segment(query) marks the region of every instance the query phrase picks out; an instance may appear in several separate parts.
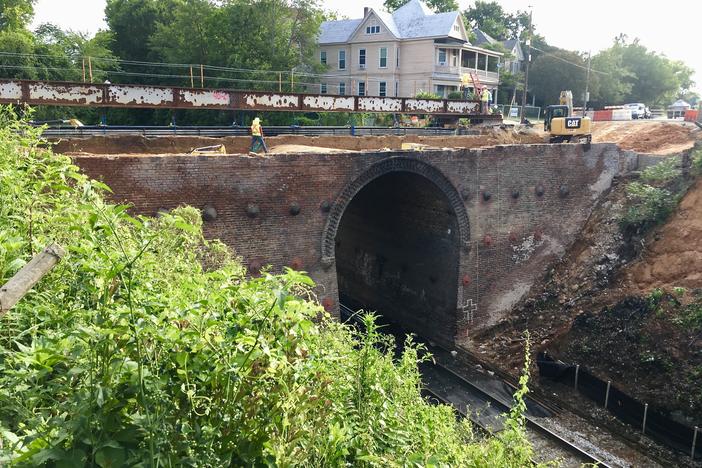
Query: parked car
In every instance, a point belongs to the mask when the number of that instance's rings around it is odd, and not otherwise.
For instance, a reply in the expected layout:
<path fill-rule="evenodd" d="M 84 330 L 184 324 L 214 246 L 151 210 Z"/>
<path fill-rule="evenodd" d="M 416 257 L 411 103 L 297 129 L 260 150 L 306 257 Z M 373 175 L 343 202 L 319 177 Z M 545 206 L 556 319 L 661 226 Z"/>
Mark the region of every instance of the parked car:
<path fill-rule="evenodd" d="M 649 119 L 652 115 L 650 110 L 645 104 L 641 103 L 630 103 L 624 105 L 624 108 L 631 111 L 632 119 Z"/>

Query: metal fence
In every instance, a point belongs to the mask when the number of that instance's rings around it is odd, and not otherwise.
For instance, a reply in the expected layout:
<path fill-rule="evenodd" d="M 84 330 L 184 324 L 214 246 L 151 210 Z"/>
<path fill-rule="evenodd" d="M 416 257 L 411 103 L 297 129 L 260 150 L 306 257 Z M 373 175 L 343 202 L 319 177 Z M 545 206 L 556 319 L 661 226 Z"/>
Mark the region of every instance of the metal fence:
<path fill-rule="evenodd" d="M 521 110 L 522 106 L 500 105 L 502 106 L 498 106 L 504 118 L 513 119 L 519 119 L 521 115 Z M 540 120 L 541 116 L 541 107 L 535 106 L 525 106 L 525 117 L 529 120 Z"/>
<path fill-rule="evenodd" d="M 251 135 L 248 127 L 236 126 L 221 127 L 201 126 L 84 126 L 80 127 L 64 126 L 46 128 L 42 135 L 46 137 L 80 137 L 126 135 L 138 135 L 147 137 L 188 136 L 216 137 L 245 136 Z M 369 136 L 374 135 L 394 135 L 398 136 L 411 135 L 433 136 L 468 135 L 480 134 L 476 130 L 461 128 L 454 129 L 450 128 L 430 127 L 417 128 L 413 127 L 365 127 L 337 126 L 265 126 L 264 130 L 265 136 L 294 135 L 314 136 L 333 135 Z"/>
<path fill-rule="evenodd" d="M 693 460 L 702 458 L 702 439 L 698 426 L 691 427 L 669 418 L 667 414 L 648 404 L 640 402 L 629 396 L 614 386 L 611 381 L 604 381 L 589 372 L 583 366 L 563 363 L 554 359 L 546 353 L 539 353 L 537 360 L 540 375 L 558 381 L 567 385 L 572 385 L 575 390 L 602 406 L 613 414 L 619 419 L 639 429 L 643 433 L 666 445 L 689 455 Z"/>

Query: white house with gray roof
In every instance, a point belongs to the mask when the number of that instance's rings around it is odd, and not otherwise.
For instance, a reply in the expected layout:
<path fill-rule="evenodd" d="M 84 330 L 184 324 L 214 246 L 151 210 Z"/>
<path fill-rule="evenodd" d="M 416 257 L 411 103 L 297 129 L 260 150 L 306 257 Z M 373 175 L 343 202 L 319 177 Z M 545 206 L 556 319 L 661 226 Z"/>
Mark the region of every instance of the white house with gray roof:
<path fill-rule="evenodd" d="M 444 96 L 460 89 L 461 77 L 465 74 L 475 73 L 481 84 L 496 93 L 499 77 L 498 72 L 501 53 L 473 46 L 469 42 L 462 18 L 459 11 L 435 14 L 421 0 L 412 0 L 391 14 L 365 7 L 363 18 L 322 22 L 318 43 L 318 55 L 320 62 L 328 67 L 320 83 L 320 93 L 411 97 L 423 90 Z"/>

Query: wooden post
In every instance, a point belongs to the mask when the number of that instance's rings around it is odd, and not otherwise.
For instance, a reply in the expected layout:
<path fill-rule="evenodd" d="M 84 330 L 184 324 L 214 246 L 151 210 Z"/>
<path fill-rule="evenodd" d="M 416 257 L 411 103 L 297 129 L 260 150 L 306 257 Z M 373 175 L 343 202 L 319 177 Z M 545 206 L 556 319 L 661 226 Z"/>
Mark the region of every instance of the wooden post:
<path fill-rule="evenodd" d="M 294 92 L 294 71 L 291 71 L 291 92 Z"/>
<path fill-rule="evenodd" d="M 201 87 L 204 88 L 204 65 L 201 64 L 200 67 L 201 83 Z"/>
<path fill-rule="evenodd" d="M 92 84 L 93 80 L 93 76 L 92 67 L 91 57 L 88 57 L 89 73 L 90 81 Z"/>
<path fill-rule="evenodd" d="M 279 93 L 282 93 L 282 72 L 279 72 Z"/>
<path fill-rule="evenodd" d="M 194 81 L 193 68 L 194 67 L 190 66 L 190 76 L 191 88 L 194 88 Z"/>
<path fill-rule="evenodd" d="M 55 266 L 66 253 L 64 249 L 56 244 L 51 244 L 39 253 L 5 284 L 0 290 L 0 316 L 4 315 L 10 309 L 45 275 Z"/>
<path fill-rule="evenodd" d="M 85 58 L 83 58 L 82 61 L 82 77 L 84 83 L 86 80 L 86 69 Z"/>

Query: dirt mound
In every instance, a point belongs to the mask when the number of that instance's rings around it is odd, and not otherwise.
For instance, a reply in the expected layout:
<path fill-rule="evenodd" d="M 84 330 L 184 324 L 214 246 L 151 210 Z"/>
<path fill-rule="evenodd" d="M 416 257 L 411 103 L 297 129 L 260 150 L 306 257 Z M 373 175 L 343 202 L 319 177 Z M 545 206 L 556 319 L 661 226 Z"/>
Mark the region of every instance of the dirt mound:
<path fill-rule="evenodd" d="M 702 181 L 698 180 L 690 189 L 681 202 L 676 213 L 667 223 L 654 234 L 652 241 L 646 248 L 642 260 L 631 266 L 624 274 L 622 286 L 631 294 L 646 294 L 655 288 L 671 289 L 675 287 L 702 288 Z"/>
<path fill-rule="evenodd" d="M 699 138 L 699 132 L 696 126 L 690 123 L 678 122 L 633 121 L 629 122 L 594 122 L 593 127 L 593 142 L 603 143 L 609 142 L 618 144 L 621 148 L 642 153 L 657 154 L 671 154 L 680 152 L 690 148 L 694 145 L 695 140 Z"/>
<path fill-rule="evenodd" d="M 544 136 L 537 133 L 518 133 L 510 129 L 496 129 L 482 134 L 472 135 L 447 136 L 393 135 L 355 136 L 345 135 L 312 137 L 300 135 L 284 135 L 265 138 L 268 147 L 298 146 L 322 149 L 330 148 L 355 151 L 390 149 L 401 149 L 403 143 L 417 143 L 440 148 L 472 148 L 508 144 L 544 143 Z M 224 144 L 228 154 L 248 154 L 252 138 L 244 136 L 216 138 L 212 137 L 196 137 L 178 136 L 153 138 L 136 135 L 121 135 L 119 136 L 97 136 L 86 138 L 61 139 L 53 141 L 55 152 L 66 154 L 186 154 L 194 148 L 220 144 Z M 299 151 L 290 149 L 285 151 Z"/>
<path fill-rule="evenodd" d="M 321 153 L 325 154 L 338 153 L 351 153 L 356 151 L 349 150 L 325 147 L 320 147 L 304 145 L 286 144 L 278 145 L 270 149 L 270 153 Z"/>

